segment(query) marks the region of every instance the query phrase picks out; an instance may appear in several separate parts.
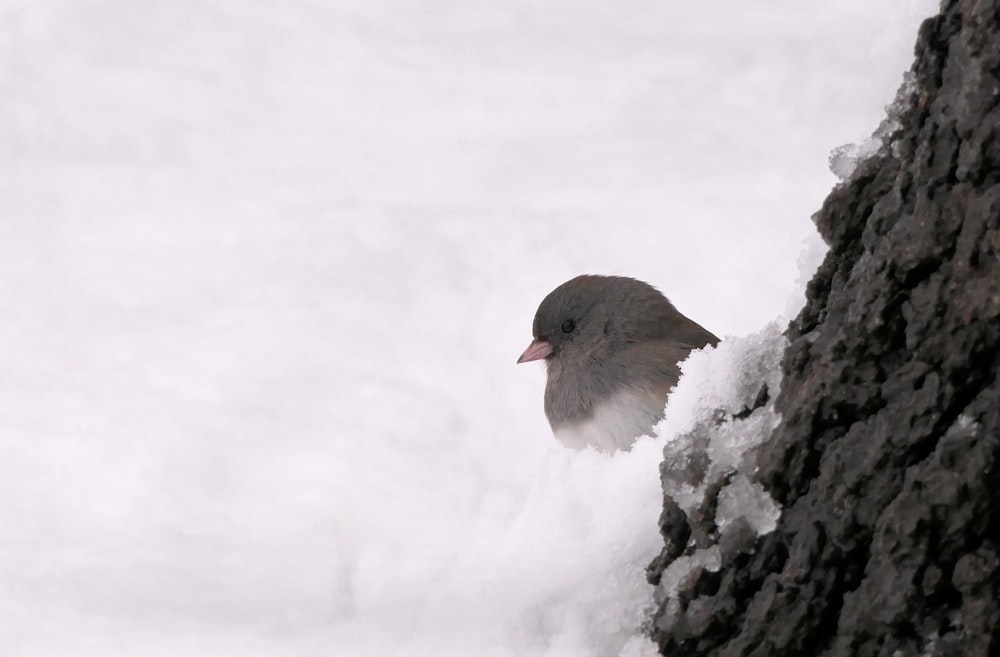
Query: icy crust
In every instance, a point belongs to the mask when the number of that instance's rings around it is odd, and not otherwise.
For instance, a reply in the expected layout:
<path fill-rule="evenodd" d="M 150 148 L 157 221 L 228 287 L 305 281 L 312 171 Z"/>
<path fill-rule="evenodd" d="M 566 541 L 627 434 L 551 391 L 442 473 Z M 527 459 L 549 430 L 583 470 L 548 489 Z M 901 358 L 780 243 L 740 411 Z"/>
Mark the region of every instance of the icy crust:
<path fill-rule="evenodd" d="M 860 164 L 875 155 L 885 146 L 892 147 L 894 137 L 902 127 L 899 118 L 914 97 L 917 90 L 915 78 L 912 72 L 906 72 L 894 99 L 886 109 L 886 117 L 871 136 L 859 143 L 851 143 L 842 145 L 833 149 L 828 160 L 830 170 L 842 182 L 848 181 L 854 174 Z"/>
<path fill-rule="evenodd" d="M 779 321 L 748 337 L 724 339 L 716 348 L 696 352 L 682 365 L 683 377 L 669 399 L 664 420 L 655 428 L 658 435 L 666 439 L 660 476 L 666 504 L 661 524 L 669 543 L 660 558 L 670 561 L 659 578 L 657 594 L 658 601 L 669 600 L 685 580 L 703 570 L 718 571 L 723 553 L 742 548 L 755 537 L 774 531 L 782 510 L 755 480 L 754 448 L 768 439 L 780 420 L 773 407 L 780 386 L 780 360 L 786 344 Z M 683 539 L 683 545 L 670 545 L 669 536 Z"/>

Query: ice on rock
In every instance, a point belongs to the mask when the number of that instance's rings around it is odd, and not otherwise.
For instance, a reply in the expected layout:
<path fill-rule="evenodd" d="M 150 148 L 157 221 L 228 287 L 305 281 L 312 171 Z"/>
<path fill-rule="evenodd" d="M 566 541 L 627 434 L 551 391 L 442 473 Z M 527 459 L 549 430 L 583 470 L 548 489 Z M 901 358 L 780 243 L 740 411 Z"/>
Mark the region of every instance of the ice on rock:
<path fill-rule="evenodd" d="M 779 421 L 772 404 L 780 385 L 780 359 L 785 343 L 780 324 L 776 321 L 757 333 L 745 337 L 725 339 L 715 348 L 694 353 L 682 366 L 683 376 L 679 385 L 671 394 L 664 418 L 656 428 L 657 435 L 666 438 L 664 483 L 665 491 L 687 511 L 703 500 L 705 489 L 709 484 L 746 467 L 745 456 L 752 449 L 766 440 Z"/>
<path fill-rule="evenodd" d="M 830 170 L 843 182 L 851 178 L 860 163 L 875 155 L 886 145 L 893 145 L 892 138 L 900 126 L 898 118 L 906 105 L 913 97 L 916 86 L 912 73 L 907 72 L 891 104 L 886 107 L 886 117 L 872 135 L 859 143 L 846 144 L 833 149 L 828 160 Z"/>
<path fill-rule="evenodd" d="M 717 545 L 706 549 L 696 551 L 689 555 L 682 556 L 671 563 L 663 573 L 660 584 L 663 589 L 670 591 L 675 590 L 686 583 L 687 578 L 692 576 L 701 570 L 716 571 L 721 567 L 721 554 Z"/>
<path fill-rule="evenodd" d="M 839 146 L 832 151 L 829 158 L 830 171 L 842 181 L 848 180 L 853 174 L 859 163 L 876 154 L 882 146 L 882 139 L 873 136 L 858 143 L 852 143 Z"/>
<path fill-rule="evenodd" d="M 716 523 L 720 531 L 724 532 L 738 519 L 744 518 L 757 535 L 767 534 L 774 530 L 782 510 L 758 483 L 750 481 L 745 475 L 739 474 L 719 492 L 716 516 Z"/>
<path fill-rule="evenodd" d="M 954 424 L 949 431 L 956 432 L 967 432 L 974 435 L 980 427 L 979 423 L 967 415 L 963 414 L 959 414 Z"/>
<path fill-rule="evenodd" d="M 780 359 L 786 343 L 780 322 L 774 322 L 755 334 L 723 340 L 718 346 L 695 353 L 682 365 L 683 377 L 670 397 L 664 419 L 656 428 L 657 434 L 666 440 L 661 474 L 663 490 L 684 512 L 692 528 L 691 542 L 685 553 L 669 565 L 660 581 L 660 592 L 669 596 L 679 583 L 703 569 L 717 569 L 722 539 L 739 527 L 748 528 L 754 536 L 774 531 L 782 510 L 764 489 L 752 479 L 756 468 L 752 455 L 755 448 L 767 440 L 780 420 L 773 407 L 780 385 Z M 727 542 L 730 547 L 743 539 L 738 537 Z"/>

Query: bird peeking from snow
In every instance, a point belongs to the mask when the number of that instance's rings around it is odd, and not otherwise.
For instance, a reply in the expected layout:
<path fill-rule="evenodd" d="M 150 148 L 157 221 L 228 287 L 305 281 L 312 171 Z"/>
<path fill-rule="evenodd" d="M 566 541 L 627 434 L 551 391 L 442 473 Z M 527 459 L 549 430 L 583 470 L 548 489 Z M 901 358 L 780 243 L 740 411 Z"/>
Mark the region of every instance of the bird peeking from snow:
<path fill-rule="evenodd" d="M 533 320 L 533 340 L 517 362 L 544 360 L 548 373 L 543 407 L 556 438 L 566 446 L 577 448 L 593 447 L 601 451 L 627 450 L 639 436 L 649 434 L 663 416 L 668 391 L 677 383 L 680 373 L 678 365 L 694 350 L 719 343 L 716 336 L 678 311 L 654 286 L 628 277 L 581 275 L 564 283 L 544 297 Z"/>

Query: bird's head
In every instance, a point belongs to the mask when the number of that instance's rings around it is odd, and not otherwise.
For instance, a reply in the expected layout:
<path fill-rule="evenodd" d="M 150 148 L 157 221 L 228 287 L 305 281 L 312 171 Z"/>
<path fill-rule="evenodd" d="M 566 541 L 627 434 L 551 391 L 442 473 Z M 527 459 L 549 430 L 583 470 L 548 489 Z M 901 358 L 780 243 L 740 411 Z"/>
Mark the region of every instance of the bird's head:
<path fill-rule="evenodd" d="M 545 359 L 547 363 L 573 363 L 597 360 L 612 354 L 632 343 L 666 337 L 665 333 L 680 315 L 669 301 L 658 291 L 648 284 L 631 278 L 590 275 L 581 275 L 557 287 L 544 298 L 536 312 L 533 323 L 533 341 L 519 359 L 519 363 Z"/>

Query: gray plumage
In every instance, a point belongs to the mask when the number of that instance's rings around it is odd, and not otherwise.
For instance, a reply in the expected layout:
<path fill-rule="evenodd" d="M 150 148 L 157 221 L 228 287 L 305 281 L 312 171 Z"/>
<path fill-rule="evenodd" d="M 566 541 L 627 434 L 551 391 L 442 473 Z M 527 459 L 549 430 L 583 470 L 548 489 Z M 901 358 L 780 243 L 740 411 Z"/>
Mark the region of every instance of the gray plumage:
<path fill-rule="evenodd" d="M 546 296 L 537 310 L 533 324 L 534 341 L 520 361 L 544 358 L 547 366 L 547 382 L 545 392 L 545 413 L 556 436 L 565 443 L 578 447 L 592 446 L 607 450 L 626 448 L 640 435 L 648 433 L 661 418 L 668 391 L 676 384 L 680 374 L 678 365 L 693 350 L 718 343 L 717 337 L 681 313 L 658 291 L 649 284 L 631 278 L 584 275 L 563 283 Z"/>

